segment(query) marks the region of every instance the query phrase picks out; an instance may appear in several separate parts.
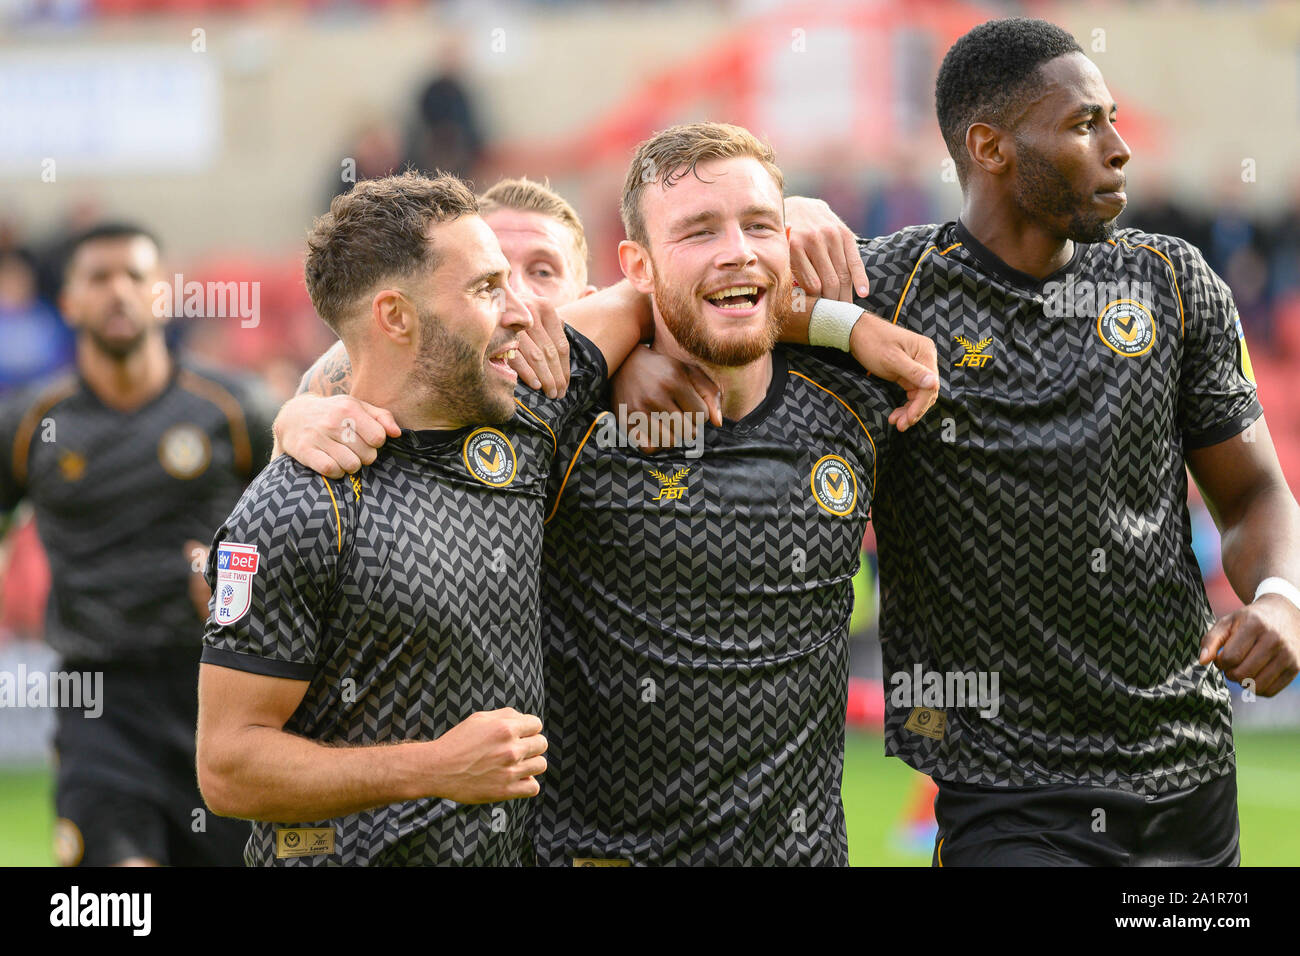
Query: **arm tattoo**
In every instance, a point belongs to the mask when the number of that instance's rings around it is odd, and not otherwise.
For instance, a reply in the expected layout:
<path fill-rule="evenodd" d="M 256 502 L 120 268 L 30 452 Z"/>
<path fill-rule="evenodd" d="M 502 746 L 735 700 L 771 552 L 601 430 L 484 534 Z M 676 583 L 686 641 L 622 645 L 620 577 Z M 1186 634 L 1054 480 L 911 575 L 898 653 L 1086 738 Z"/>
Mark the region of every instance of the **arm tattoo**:
<path fill-rule="evenodd" d="M 346 351 L 341 345 L 337 345 L 324 354 L 303 376 L 296 395 L 310 393 L 327 397 L 349 393 L 352 382 L 352 366 Z"/>

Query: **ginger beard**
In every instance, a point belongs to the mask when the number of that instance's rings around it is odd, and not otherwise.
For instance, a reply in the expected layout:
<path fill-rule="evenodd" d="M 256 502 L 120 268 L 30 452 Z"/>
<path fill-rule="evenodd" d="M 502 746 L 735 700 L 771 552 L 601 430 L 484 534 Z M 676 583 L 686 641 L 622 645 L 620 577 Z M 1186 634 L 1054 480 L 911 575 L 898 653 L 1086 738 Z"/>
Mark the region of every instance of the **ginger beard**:
<path fill-rule="evenodd" d="M 682 348 L 706 364 L 721 367 L 738 367 L 750 364 L 772 350 L 792 311 L 793 281 L 788 271 L 781 275 L 767 274 L 765 283 L 752 276 L 736 276 L 733 282 L 725 276 L 710 281 L 710 289 L 725 286 L 758 286 L 761 295 L 762 313 L 746 320 L 750 324 L 747 330 L 713 328 L 704 315 L 704 290 L 697 285 L 686 293 L 662 281 L 660 272 L 656 267 L 653 279 L 655 304 L 665 325 Z"/>
<path fill-rule="evenodd" d="M 455 335 L 429 310 L 421 308 L 418 313 L 421 328 L 418 351 L 409 378 L 411 387 L 422 393 L 425 403 L 440 410 L 446 418 L 466 425 L 480 423 L 498 424 L 509 420 L 515 413 L 513 388 L 506 383 L 498 384 L 488 373 L 489 356 L 495 355 L 515 338 L 510 332 L 502 330 L 495 336 L 485 352 L 479 352 L 470 343 Z"/>

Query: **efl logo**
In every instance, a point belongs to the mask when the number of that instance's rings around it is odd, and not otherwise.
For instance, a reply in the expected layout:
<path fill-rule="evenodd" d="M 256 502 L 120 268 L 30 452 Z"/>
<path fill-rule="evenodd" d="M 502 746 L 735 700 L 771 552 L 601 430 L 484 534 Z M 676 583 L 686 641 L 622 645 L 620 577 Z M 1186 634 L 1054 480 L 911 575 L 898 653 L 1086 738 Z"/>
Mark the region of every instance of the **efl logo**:
<path fill-rule="evenodd" d="M 251 592 L 253 578 L 259 568 L 259 555 L 255 545 L 222 541 L 217 544 L 217 582 L 214 591 L 214 619 L 218 625 L 233 624 L 244 616 L 251 607 Z"/>

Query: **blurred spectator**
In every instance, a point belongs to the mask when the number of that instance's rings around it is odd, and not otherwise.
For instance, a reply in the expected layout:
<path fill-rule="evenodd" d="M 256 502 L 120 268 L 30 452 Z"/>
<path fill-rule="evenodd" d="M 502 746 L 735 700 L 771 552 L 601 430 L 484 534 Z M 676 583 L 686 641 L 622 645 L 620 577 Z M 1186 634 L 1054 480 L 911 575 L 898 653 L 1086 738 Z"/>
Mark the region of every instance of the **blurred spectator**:
<path fill-rule="evenodd" d="M 1208 255 L 1209 241 L 1209 223 L 1206 218 L 1172 199 L 1166 190 L 1163 176 L 1158 170 L 1156 176 L 1144 184 L 1137 197 L 1135 205 L 1125 212 L 1120 222 L 1121 227 L 1135 227 L 1151 233 L 1177 236 L 1190 242 Z"/>
<path fill-rule="evenodd" d="M 344 161 L 351 160 L 352 164 L 339 166 L 333 171 L 328 198 L 347 193 L 359 181 L 383 177 L 399 171 L 403 165 L 401 134 L 395 124 L 385 120 L 371 122 L 362 127 L 346 154 Z"/>
<path fill-rule="evenodd" d="M 1205 251 L 1211 267 L 1222 276 L 1227 270 L 1230 263 L 1240 252 L 1255 246 L 1259 237 L 1257 228 L 1242 206 L 1236 190 L 1229 187 L 1222 190 L 1214 208 L 1210 225 L 1209 244 Z"/>
<path fill-rule="evenodd" d="M 1270 298 L 1273 302 L 1280 303 L 1300 295 L 1300 176 L 1293 184 L 1289 203 L 1269 226 L 1269 252 Z"/>
<path fill-rule="evenodd" d="M 4 348 L 0 350 L 0 395 L 41 378 L 71 363 L 74 349 L 74 338 L 53 307 L 37 296 L 37 280 L 35 267 L 30 257 L 19 251 L 0 252 L 0 337 L 4 342 Z"/>
<path fill-rule="evenodd" d="M 440 69 L 419 94 L 417 121 L 410 153 L 412 163 L 427 174 L 440 170 L 472 181 L 484 150 L 483 138 L 471 96 L 462 78 L 462 43 L 454 40 L 442 44 L 439 59 Z"/>
<path fill-rule="evenodd" d="M 911 224 L 935 222 L 936 214 L 935 205 L 930 191 L 922 182 L 919 175 L 920 164 L 916 157 L 900 153 L 892 160 L 890 173 L 886 180 L 875 188 L 868 200 L 865 215 L 867 236 L 887 236 Z"/>

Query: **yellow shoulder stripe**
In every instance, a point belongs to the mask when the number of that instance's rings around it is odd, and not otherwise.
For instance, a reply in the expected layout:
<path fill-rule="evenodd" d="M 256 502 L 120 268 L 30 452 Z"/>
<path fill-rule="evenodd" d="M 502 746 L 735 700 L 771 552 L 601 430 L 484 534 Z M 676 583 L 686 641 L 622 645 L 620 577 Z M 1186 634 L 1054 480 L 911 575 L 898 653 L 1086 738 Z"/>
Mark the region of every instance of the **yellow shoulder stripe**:
<path fill-rule="evenodd" d="M 525 412 L 544 427 L 550 435 L 553 448 L 553 458 L 558 450 L 558 445 L 556 437 L 553 431 L 548 424 L 516 397 L 515 401 L 519 408 Z"/>
<path fill-rule="evenodd" d="M 1135 247 L 1131 245 L 1125 240 L 1119 240 L 1128 248 L 1144 248 L 1158 256 L 1163 260 L 1168 268 L 1178 304 L 1180 323 L 1180 336 L 1185 335 L 1185 327 L 1184 310 L 1176 272 L 1170 259 L 1161 251 L 1146 243 L 1142 243 Z M 1113 246 L 1117 244 L 1116 240 L 1106 240 Z"/>
<path fill-rule="evenodd" d="M 872 450 L 872 495 L 874 500 L 876 478 L 876 460 L 877 456 L 875 443 L 869 431 L 861 419 L 846 402 L 835 393 L 799 372 L 790 370 L 789 374 L 794 375 L 801 378 L 830 395 L 844 407 L 855 419 L 865 434 Z"/>
<path fill-rule="evenodd" d="M 333 505 L 336 521 L 338 540 L 338 550 L 341 554 L 342 546 L 342 534 L 341 519 L 336 498 L 329 480 L 323 475 L 320 476 L 325 484 Z"/>
<path fill-rule="evenodd" d="M 918 259 L 906 283 L 896 306 L 892 321 L 896 324 L 901 313 L 901 309 L 914 278 L 922 263 L 930 253 L 936 252 L 941 256 L 945 256 L 954 249 L 960 247 L 963 243 L 957 242 L 940 251 L 935 245 L 928 246 Z"/>
<path fill-rule="evenodd" d="M 12 472 L 15 481 L 20 487 L 26 483 L 30 443 L 33 435 L 43 416 L 55 405 L 74 394 L 78 387 L 77 379 L 73 375 L 54 383 L 37 395 L 32 405 L 20 421 L 12 449 Z"/>
<path fill-rule="evenodd" d="M 595 428 L 602 418 L 613 413 L 604 410 L 593 421 L 576 450 L 570 462 L 561 485 L 556 494 L 555 501 L 551 511 L 544 521 L 544 525 L 549 524 L 558 510 L 559 504 L 571 473 L 582 450 Z"/>
<path fill-rule="evenodd" d="M 234 464 L 238 472 L 246 477 L 251 477 L 252 465 L 251 443 L 243 409 L 237 399 L 224 387 L 187 369 L 183 369 L 178 376 L 178 384 L 184 389 L 216 405 L 228 421 L 233 449 Z"/>

